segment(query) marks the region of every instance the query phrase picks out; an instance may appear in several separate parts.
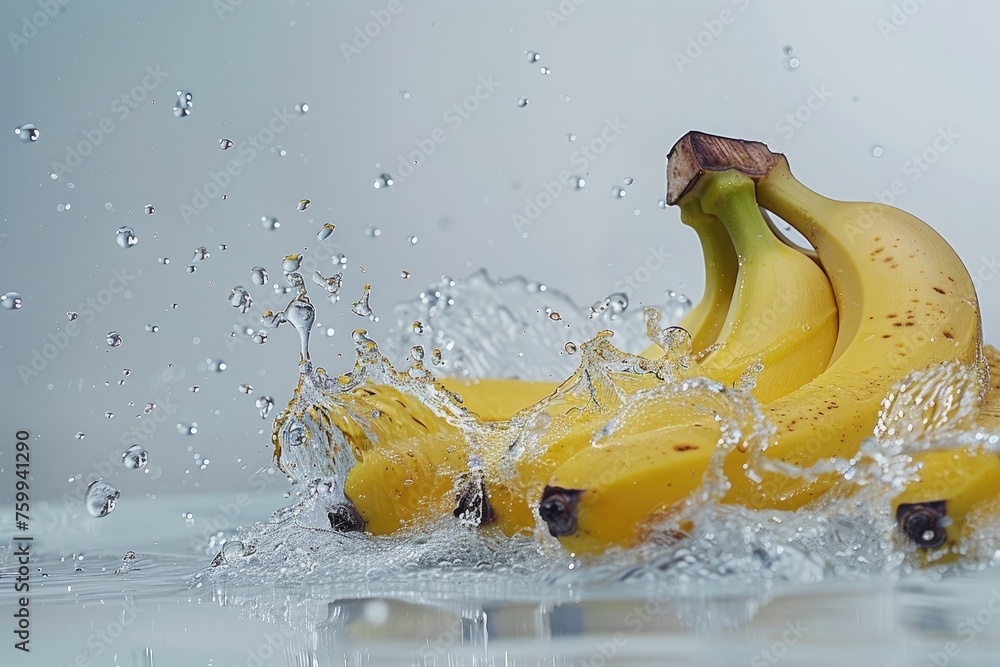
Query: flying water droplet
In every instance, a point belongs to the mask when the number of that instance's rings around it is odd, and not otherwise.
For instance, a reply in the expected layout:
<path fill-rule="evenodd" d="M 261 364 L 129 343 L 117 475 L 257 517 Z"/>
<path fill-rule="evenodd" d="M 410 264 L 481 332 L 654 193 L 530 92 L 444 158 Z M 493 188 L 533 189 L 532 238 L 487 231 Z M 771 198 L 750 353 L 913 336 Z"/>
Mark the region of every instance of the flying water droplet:
<path fill-rule="evenodd" d="M 884 155 L 884 148 L 878 145 L 872 147 L 871 153 L 874 157 L 879 158 Z"/>
<path fill-rule="evenodd" d="M 265 229 L 272 231 L 276 230 L 280 227 L 280 223 L 277 218 L 266 216 L 261 216 L 261 222 Z"/>
<path fill-rule="evenodd" d="M 303 115 L 308 113 L 310 106 L 306 103 L 298 103 L 294 105 L 295 111 Z"/>
<path fill-rule="evenodd" d="M 255 333 L 251 337 L 254 343 L 259 344 L 263 344 L 267 342 L 268 337 L 266 331 L 260 330 Z"/>
<path fill-rule="evenodd" d="M 150 204 L 146 204 L 145 206 L 144 204 L 144 211 L 147 215 L 151 215 L 155 214 L 155 210 L 154 206 Z"/>
<path fill-rule="evenodd" d="M 540 73 L 543 75 L 550 75 L 552 70 L 544 66 L 540 68 Z"/>
<path fill-rule="evenodd" d="M 573 183 L 574 189 L 578 191 L 583 190 L 586 186 L 586 182 L 585 178 L 577 176 L 573 178 Z"/>
<path fill-rule="evenodd" d="M 437 366 L 441 366 L 445 365 L 441 350 L 438 348 L 433 348 L 431 355 L 431 360 L 433 365 Z"/>
<path fill-rule="evenodd" d="M 148 462 L 148 451 L 140 444 L 136 443 L 131 445 L 122 455 L 123 464 L 126 468 L 133 469 L 140 469 L 145 467 Z"/>
<path fill-rule="evenodd" d="M 613 186 L 610 191 L 613 198 L 617 199 L 621 199 L 625 197 L 627 193 L 622 187 L 618 186 Z"/>
<path fill-rule="evenodd" d="M 286 308 L 284 314 L 285 319 L 293 325 L 300 337 L 300 362 L 309 362 L 309 343 L 312 326 L 315 320 L 315 310 L 307 296 L 302 295 L 291 302 Z"/>
<path fill-rule="evenodd" d="M 419 321 L 414 321 L 411 326 L 412 330 L 415 334 L 420 335 L 424 333 L 425 329 L 424 325 Z"/>
<path fill-rule="evenodd" d="M 139 242 L 132 228 L 128 226 L 123 226 L 116 230 L 116 241 L 119 246 L 125 249 L 129 249 Z"/>
<path fill-rule="evenodd" d="M 214 372 L 219 373 L 223 372 L 228 368 L 227 364 L 224 360 L 218 359 L 213 360 L 208 360 L 208 368 Z"/>
<path fill-rule="evenodd" d="M 296 209 L 301 212 L 307 210 L 311 203 L 310 199 L 300 199 L 296 205 Z"/>
<path fill-rule="evenodd" d="M 270 329 L 276 329 L 281 324 L 287 321 L 285 318 L 284 312 L 275 313 L 267 309 L 260 319 L 262 325 Z"/>
<path fill-rule="evenodd" d="M 3 294 L 0 298 L 0 306 L 8 310 L 19 310 L 22 306 L 22 298 L 20 294 L 14 291 Z"/>
<path fill-rule="evenodd" d="M 193 273 L 197 271 L 197 267 L 193 265 L 186 265 L 185 267 L 185 271 L 189 273 Z"/>
<path fill-rule="evenodd" d="M 525 52 L 527 62 L 532 63 L 538 62 L 542 56 L 536 51 L 530 50 Z"/>
<path fill-rule="evenodd" d="M 407 241 L 412 245 L 416 245 L 418 242 L 418 237 L 414 235 L 411 235 L 407 237 Z"/>
<path fill-rule="evenodd" d="M 255 266 L 251 271 L 251 279 L 253 283 L 259 286 L 263 286 L 267 284 L 269 279 L 267 272 L 262 266 Z"/>
<path fill-rule="evenodd" d="M 123 338 L 118 332 L 114 331 L 110 331 L 106 336 L 106 342 L 109 347 L 116 348 L 120 347 L 123 343 Z"/>
<path fill-rule="evenodd" d="M 40 138 L 40 132 L 36 126 L 29 123 L 15 128 L 14 131 L 15 135 L 19 138 L 22 143 L 34 143 Z"/>
<path fill-rule="evenodd" d="M 116 507 L 117 502 L 120 497 L 120 491 L 112 484 L 102 479 L 91 482 L 87 490 L 85 500 L 87 509 L 90 514 L 95 517 L 100 518 L 108 516 Z"/>
<path fill-rule="evenodd" d="M 575 142 L 577 138 L 577 136 L 573 133 L 568 133 L 564 136 L 568 142 Z"/>
<path fill-rule="evenodd" d="M 223 138 L 219 140 L 219 145 L 221 150 L 228 150 L 234 146 L 234 142 L 227 138 Z"/>
<path fill-rule="evenodd" d="M 365 228 L 365 233 L 368 237 L 373 238 L 378 238 L 381 234 L 381 230 L 377 226 L 373 225 L 369 225 L 369 226 Z"/>
<path fill-rule="evenodd" d="M 332 296 L 338 296 L 342 285 L 343 273 L 338 273 L 328 278 L 322 276 L 318 270 L 313 273 L 312 282 L 322 287 Z M 336 302 L 336 300 L 331 301 Z"/>
<path fill-rule="evenodd" d="M 242 286 L 236 286 L 231 291 L 229 298 L 229 303 L 235 308 L 239 309 L 241 314 L 246 314 L 252 306 L 252 298 L 248 291 Z"/>
<path fill-rule="evenodd" d="M 390 174 L 386 173 L 383 173 L 375 178 L 373 185 L 375 189 L 387 189 L 393 185 L 393 180 Z"/>
<path fill-rule="evenodd" d="M 186 436 L 192 436 L 198 433 L 198 426 L 197 422 L 192 422 L 187 424 L 179 423 L 175 426 L 180 434 Z"/>
<path fill-rule="evenodd" d="M 301 254 L 291 254 L 284 257 L 282 264 L 282 270 L 286 273 L 290 273 L 298 271 L 300 268 L 303 257 Z"/>
<path fill-rule="evenodd" d="M 402 269 L 400 274 L 402 279 L 408 279 L 411 275 L 409 271 L 404 269 L 403 271 Z"/>
<path fill-rule="evenodd" d="M 627 177 L 624 179 L 624 183 L 626 186 L 630 186 L 634 184 L 634 179 L 631 177 Z"/>
<path fill-rule="evenodd" d="M 661 209 L 665 209 L 669 207 L 665 199 L 661 199 L 659 200 L 658 201 L 658 205 Z"/>
<path fill-rule="evenodd" d="M 69 203 L 62 202 L 64 203 L 58 203 L 56 208 L 57 212 L 64 212 L 70 210 L 72 205 Z"/>
<path fill-rule="evenodd" d="M 186 117 L 190 115 L 193 104 L 193 95 L 189 92 L 185 93 L 179 89 L 176 93 L 178 99 L 173 109 L 174 116 L 178 118 Z"/>
<path fill-rule="evenodd" d="M 170 263 L 170 259 L 168 257 L 162 256 L 157 258 L 159 259 L 157 260 L 160 264 L 167 265 Z"/>
<path fill-rule="evenodd" d="M 273 408 L 274 404 L 274 399 L 270 396 L 265 395 L 258 398 L 255 403 L 256 406 L 259 410 L 261 419 L 266 419 Z"/>
<path fill-rule="evenodd" d="M 332 261 L 334 265 L 343 268 L 347 266 L 347 256 L 342 253 L 337 253 L 332 257 Z"/>
<path fill-rule="evenodd" d="M 74 321 L 79 317 L 79 313 L 75 311 L 67 311 L 66 315 L 69 322 L 70 321 Z"/>
<path fill-rule="evenodd" d="M 248 395 L 253 392 L 253 387 L 249 384 L 243 383 L 239 385 L 238 389 L 242 394 Z"/>
<path fill-rule="evenodd" d="M 525 107 L 529 104 L 529 100 L 525 97 L 519 97 L 516 102 L 518 107 L 520 108 L 524 108 Z"/>
<path fill-rule="evenodd" d="M 373 313 L 369 302 L 371 284 L 366 284 L 363 289 L 363 292 L 359 300 L 351 304 L 351 311 L 358 316 L 367 317 L 372 317 Z"/>
<path fill-rule="evenodd" d="M 158 333 L 159 329 L 158 325 L 150 324 L 146 324 L 144 328 L 146 332 L 153 333 Z"/>
<path fill-rule="evenodd" d="M 317 234 L 317 240 L 323 241 L 330 237 L 333 232 L 336 228 L 333 223 L 326 223 L 322 227 Z"/>
<path fill-rule="evenodd" d="M 573 342 L 568 342 L 563 346 L 566 353 L 570 355 L 574 355 L 577 351 L 577 345 Z"/>
<path fill-rule="evenodd" d="M 207 249 L 205 246 L 200 246 L 194 250 L 193 256 L 191 262 L 194 263 L 202 261 L 207 259 L 211 257 L 211 253 Z"/>
<path fill-rule="evenodd" d="M 402 90 L 398 93 L 400 97 L 405 100 L 410 98 L 410 94 L 407 90 Z"/>

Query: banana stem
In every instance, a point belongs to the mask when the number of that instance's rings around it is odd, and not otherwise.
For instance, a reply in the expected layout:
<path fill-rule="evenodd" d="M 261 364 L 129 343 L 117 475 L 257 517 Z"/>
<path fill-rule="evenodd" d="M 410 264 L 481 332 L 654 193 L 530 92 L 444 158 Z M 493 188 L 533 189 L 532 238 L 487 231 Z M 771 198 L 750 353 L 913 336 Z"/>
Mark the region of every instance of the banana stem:
<path fill-rule="evenodd" d="M 781 243 L 771 232 L 759 210 L 755 195 L 754 183 L 749 177 L 735 170 L 729 170 L 724 172 L 712 172 L 704 176 L 696 191 L 691 193 L 699 199 L 704 210 L 715 215 L 727 230 L 741 262 L 750 256 L 761 257 L 764 252 L 781 247 Z"/>

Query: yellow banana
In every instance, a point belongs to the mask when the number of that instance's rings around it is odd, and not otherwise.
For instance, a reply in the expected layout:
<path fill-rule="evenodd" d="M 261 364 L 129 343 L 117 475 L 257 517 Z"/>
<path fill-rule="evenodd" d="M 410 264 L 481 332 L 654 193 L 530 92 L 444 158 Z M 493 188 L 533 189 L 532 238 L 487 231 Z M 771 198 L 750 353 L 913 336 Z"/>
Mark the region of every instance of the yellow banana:
<path fill-rule="evenodd" d="M 783 156 L 772 154 L 762 145 L 689 132 L 671 152 L 675 168 L 669 168 L 668 199 L 673 204 L 708 173 L 734 168 L 755 180 L 758 201 L 798 229 L 812 244 L 837 296 L 839 307 L 839 333 L 831 364 L 817 379 L 763 407 L 766 418 L 777 430 L 765 449 L 737 447 L 726 456 L 724 468 L 730 487 L 724 500 L 756 508 L 797 509 L 827 490 L 837 478 L 832 474 L 799 476 L 795 473 L 828 458 L 853 456 L 864 438 L 874 435 L 882 399 L 907 373 L 951 361 L 973 367 L 982 364 L 979 313 L 974 289 L 965 267 L 947 243 L 924 223 L 900 210 L 881 205 L 838 202 L 819 196 L 793 179 Z M 560 514 L 567 492 L 576 492 L 575 532 L 559 536 L 568 549 L 578 552 L 597 552 L 618 541 L 609 538 L 619 527 L 588 519 L 588 509 L 596 516 L 621 516 L 621 512 L 661 511 L 664 503 L 638 510 L 629 507 L 640 485 L 662 486 L 663 480 L 704 473 L 717 437 L 709 429 L 696 441 L 684 441 L 702 455 L 679 457 L 665 449 L 638 469 L 628 468 L 628 478 L 612 479 L 594 489 L 586 488 L 586 469 L 606 469 L 617 453 L 613 445 L 584 452 L 555 472 L 539 506 L 549 515 L 549 529 L 572 523 Z M 630 541 L 641 535 L 641 521 L 634 521 Z M 600 514 L 592 509 L 595 504 L 608 505 Z"/>

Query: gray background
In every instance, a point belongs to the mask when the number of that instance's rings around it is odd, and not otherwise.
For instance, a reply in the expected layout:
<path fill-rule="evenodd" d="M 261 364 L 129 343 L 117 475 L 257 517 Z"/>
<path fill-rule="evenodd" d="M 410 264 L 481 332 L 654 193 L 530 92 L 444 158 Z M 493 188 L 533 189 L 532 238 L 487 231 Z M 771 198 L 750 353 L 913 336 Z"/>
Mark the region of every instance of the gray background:
<path fill-rule="evenodd" d="M 250 268 L 260 263 L 277 279 L 283 255 L 319 247 L 349 256 L 342 302 L 332 306 L 317 296 L 319 322 L 337 334 L 316 337 L 312 356 L 331 371 L 347 371 L 353 357 L 349 331 L 363 324 L 380 336 L 392 322 L 391 304 L 413 297 L 444 273 L 460 278 L 483 266 L 494 276 L 523 275 L 568 292 L 581 305 L 598 301 L 630 277 L 633 304 L 662 301 L 665 289 L 700 297 L 704 274 L 697 242 L 673 208 L 662 211 L 664 154 L 689 129 L 762 140 L 787 153 L 799 178 L 830 197 L 870 200 L 899 180 L 897 204 L 932 224 L 953 244 L 977 279 L 988 341 L 1000 339 L 993 201 L 997 148 L 996 5 L 983 2 L 590 2 L 401 2 L 393 15 L 387 2 L 69 2 L 49 19 L 44 1 L 18 0 L 0 4 L 3 133 L 0 144 L 0 293 L 16 290 L 24 299 L 21 311 L 0 310 L 0 368 L 3 372 L 0 499 L 11 497 L 14 431 L 32 432 L 34 497 L 75 499 L 143 429 L 152 464 L 145 475 L 115 467 L 109 475 L 142 521 L 157 494 L 245 491 L 255 471 L 270 462 L 269 423 L 257 417 L 254 398 L 270 393 L 280 411 L 295 385 L 298 342 L 287 326 L 272 332 L 266 346 L 230 336 L 234 325 L 254 326 L 272 291 L 250 284 Z M 241 143 L 273 122 L 280 129 L 206 206 L 185 221 L 184 210 L 238 152 L 219 150 L 221 137 Z M 562 190 L 524 231 L 511 222 L 564 170 L 587 178 L 584 191 Z M 376 190 L 372 182 L 433 136 L 446 137 L 410 177 Z M 581 172 L 578 151 L 617 118 L 622 133 Z M 110 299 L 70 337 L 65 313 L 102 296 Z M 475 93 L 483 78 L 496 86 L 458 125 L 449 110 Z M 226 304 L 230 289 L 239 283 L 250 288 L 257 303 L 245 317 Z M 369 281 L 377 326 L 347 311 Z M 54 180 L 49 176 L 82 142 L 94 144 L 76 167 Z M 34 376 L 20 372 L 54 339 L 64 343 Z M 173 117 L 177 89 L 194 94 L 191 116 Z M 140 242 L 126 251 L 115 243 L 115 229 L 128 223 Z M 36 144 L 22 144 L 12 130 L 32 122 L 42 131 Z M 191 275 L 183 268 L 202 244 L 212 253 Z M 671 260 L 653 273 L 640 270 L 654 254 L 668 252 Z M 315 232 L 327 221 L 338 226 L 330 240 L 317 243 Z M 622 200 L 610 195 L 628 176 L 635 180 Z M 124 290 L 112 295 L 114 271 L 129 277 Z M 125 337 L 118 350 L 104 344 L 111 329 Z M 176 423 L 198 422 L 197 435 L 180 435 Z M 911 159 L 927 151 L 934 161 L 921 170 Z M 207 359 L 226 360 L 223 374 L 206 368 Z M 261 216 L 277 217 L 280 229 L 265 230 Z M 801 65 L 786 68 L 786 45 Z M 294 210 L 301 197 L 313 201 L 307 212 Z M 238 392 L 241 382 L 254 385 L 250 397 Z M 528 63 L 527 50 L 540 52 L 540 62 Z M 195 455 L 212 460 L 202 470 Z"/>

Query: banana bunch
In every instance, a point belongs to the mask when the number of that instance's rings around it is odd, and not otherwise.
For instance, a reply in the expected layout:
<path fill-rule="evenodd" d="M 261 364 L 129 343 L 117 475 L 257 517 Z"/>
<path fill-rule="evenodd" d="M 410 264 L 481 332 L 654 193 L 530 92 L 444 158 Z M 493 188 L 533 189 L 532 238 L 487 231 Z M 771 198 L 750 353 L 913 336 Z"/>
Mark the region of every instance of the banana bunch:
<path fill-rule="evenodd" d="M 577 555 L 640 542 L 663 517 L 694 501 L 712 499 L 759 509 L 796 510 L 829 493 L 849 493 L 848 470 L 871 452 L 863 442 L 889 443 L 916 428 L 930 435 L 1000 429 L 1000 354 L 983 346 L 977 297 L 968 273 L 953 249 L 927 225 L 905 212 L 880 204 L 831 201 L 795 180 L 784 156 L 770 152 L 764 144 L 689 132 L 668 153 L 667 202 L 680 206 L 681 220 L 699 235 L 706 267 L 705 297 L 676 328 L 659 329 L 655 317 L 649 321 L 652 346 L 637 356 L 615 349 L 607 332 L 583 345 L 579 370 L 560 385 L 512 380 L 429 380 L 428 388 L 415 393 L 376 383 L 361 384 L 340 395 L 324 423 L 335 424 L 352 459 L 342 487 L 350 507 L 330 511 L 332 526 L 384 534 L 450 513 L 472 526 L 494 526 L 508 535 L 549 533 Z M 965 536 L 966 518 L 1000 496 L 1000 457 L 984 453 L 975 441 L 913 452 L 913 474 L 892 502 L 901 533 L 925 550 L 947 550 Z M 807 252 L 786 241 L 764 212 L 771 211 L 799 231 L 815 249 Z M 450 399 L 435 409 L 425 401 L 427 391 Z M 735 406 L 756 420 L 727 419 Z M 276 456 L 281 463 L 280 423 L 275 425 Z"/>

